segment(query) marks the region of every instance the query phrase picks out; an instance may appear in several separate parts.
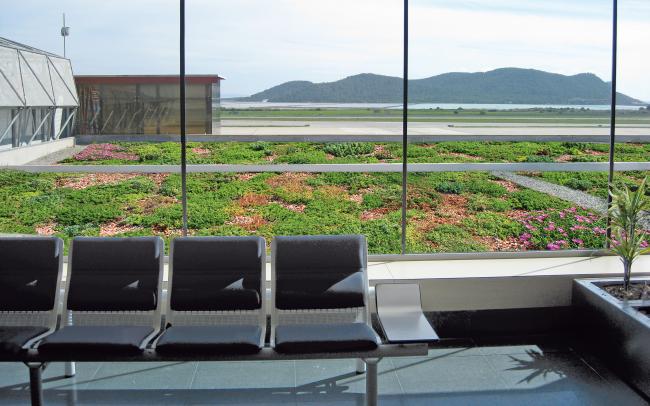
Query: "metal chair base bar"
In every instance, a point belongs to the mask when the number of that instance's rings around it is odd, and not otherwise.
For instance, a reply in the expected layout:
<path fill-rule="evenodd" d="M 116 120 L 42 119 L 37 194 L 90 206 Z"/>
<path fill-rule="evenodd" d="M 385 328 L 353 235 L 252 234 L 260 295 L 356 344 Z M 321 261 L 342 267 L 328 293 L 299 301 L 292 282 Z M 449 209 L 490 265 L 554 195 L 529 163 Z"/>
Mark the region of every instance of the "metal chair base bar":
<path fill-rule="evenodd" d="M 263 348 L 258 354 L 229 356 L 210 354 L 196 354 L 165 356 L 158 354 L 153 349 L 146 349 L 140 354 L 129 356 L 115 356 L 98 353 L 91 356 L 60 357 L 39 355 L 37 351 L 31 350 L 19 359 L 13 359 L 8 361 L 22 361 L 29 367 L 31 402 L 33 406 L 43 406 L 42 380 L 41 375 L 45 363 L 54 362 L 150 362 L 181 361 L 187 362 L 196 361 L 261 361 L 284 360 L 331 359 L 354 359 L 361 360 L 366 366 L 366 405 L 371 406 L 377 405 L 378 397 L 378 380 L 377 365 L 382 358 L 389 357 L 424 356 L 428 354 L 428 345 L 424 343 L 412 343 L 410 344 L 382 344 L 375 351 L 337 353 L 282 354 L 268 347 Z M 356 372 L 363 373 L 360 362 L 356 362 Z"/>

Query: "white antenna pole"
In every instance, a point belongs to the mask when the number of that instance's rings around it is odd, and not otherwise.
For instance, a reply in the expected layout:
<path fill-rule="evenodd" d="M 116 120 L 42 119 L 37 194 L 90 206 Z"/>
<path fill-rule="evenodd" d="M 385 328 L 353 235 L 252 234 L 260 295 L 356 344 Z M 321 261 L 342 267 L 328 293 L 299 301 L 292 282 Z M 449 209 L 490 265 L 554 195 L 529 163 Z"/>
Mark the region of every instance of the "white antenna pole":
<path fill-rule="evenodd" d="M 61 35 L 63 38 L 63 51 L 64 59 L 66 56 L 66 37 L 69 36 L 70 32 L 70 28 L 66 26 L 65 15 L 65 13 L 63 13 L 63 25 L 61 29 Z"/>

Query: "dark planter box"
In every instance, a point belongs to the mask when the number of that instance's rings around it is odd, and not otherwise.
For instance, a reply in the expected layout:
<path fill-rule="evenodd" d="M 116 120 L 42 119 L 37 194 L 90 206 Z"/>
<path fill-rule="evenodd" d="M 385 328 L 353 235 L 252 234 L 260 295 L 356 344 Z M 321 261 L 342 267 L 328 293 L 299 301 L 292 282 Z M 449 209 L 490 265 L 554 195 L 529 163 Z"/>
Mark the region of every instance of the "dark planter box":
<path fill-rule="evenodd" d="M 620 301 L 600 288 L 605 285 L 622 284 L 622 279 L 584 279 L 574 280 L 573 287 L 572 304 L 575 310 L 576 324 L 583 343 L 623 378 L 650 398 L 650 319 L 637 310 L 650 306 L 650 301 Z M 648 278 L 634 278 L 632 282 L 643 281 L 650 281 Z"/>

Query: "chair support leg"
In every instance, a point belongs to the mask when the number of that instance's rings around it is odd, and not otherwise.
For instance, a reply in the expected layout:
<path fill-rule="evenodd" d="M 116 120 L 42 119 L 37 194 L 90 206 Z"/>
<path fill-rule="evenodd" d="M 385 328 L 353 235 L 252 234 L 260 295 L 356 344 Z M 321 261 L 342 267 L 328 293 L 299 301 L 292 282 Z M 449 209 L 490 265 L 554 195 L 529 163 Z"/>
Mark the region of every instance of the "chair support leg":
<path fill-rule="evenodd" d="M 362 374 L 366 372 L 366 364 L 363 359 L 356 359 L 356 373 L 358 374 Z"/>
<path fill-rule="evenodd" d="M 365 362 L 367 368 L 366 373 L 366 406 L 376 406 L 378 403 L 378 363 L 381 359 L 366 359 Z"/>
<path fill-rule="evenodd" d="M 66 378 L 69 378 L 75 376 L 76 372 L 76 366 L 75 362 L 65 362 L 65 370 L 64 374 Z"/>
<path fill-rule="evenodd" d="M 32 406 L 39 406 L 43 405 L 42 381 L 41 376 L 42 368 L 42 364 L 32 364 L 28 364 L 29 369 L 30 383 L 30 388 L 31 402 Z"/>

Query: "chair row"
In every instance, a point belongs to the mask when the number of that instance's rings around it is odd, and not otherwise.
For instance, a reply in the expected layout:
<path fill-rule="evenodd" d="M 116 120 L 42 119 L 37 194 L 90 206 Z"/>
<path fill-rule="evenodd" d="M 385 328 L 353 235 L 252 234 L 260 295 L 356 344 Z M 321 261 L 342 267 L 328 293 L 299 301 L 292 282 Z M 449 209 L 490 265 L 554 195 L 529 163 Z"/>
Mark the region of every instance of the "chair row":
<path fill-rule="evenodd" d="M 164 241 L 158 237 L 110 238 L 79 237 L 72 239 L 65 282 L 63 286 L 63 241 L 55 237 L 0 237 L 0 251 L 3 259 L 0 263 L 0 359 L 19 358 L 27 349 L 52 359 L 75 361 L 91 358 L 97 353 L 120 356 L 136 355 L 148 348 L 161 355 L 182 357 L 200 354 L 240 355 L 257 353 L 266 345 L 267 307 L 271 315 L 269 346 L 279 353 L 290 354 L 343 352 L 354 353 L 376 350 L 380 342 L 369 321 L 366 239 L 359 235 L 340 236 L 297 236 L 275 237 L 272 243 L 271 303 L 266 298 L 266 250 L 264 238 L 255 237 L 184 237 L 171 240 L 167 294 L 163 297 Z M 57 310 L 63 291 L 62 312 Z"/>

